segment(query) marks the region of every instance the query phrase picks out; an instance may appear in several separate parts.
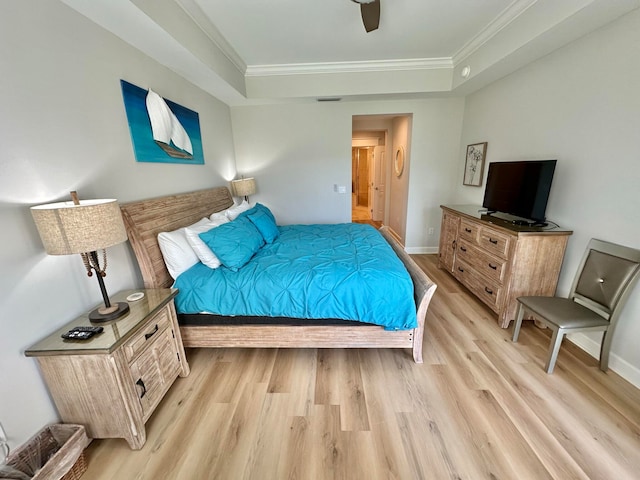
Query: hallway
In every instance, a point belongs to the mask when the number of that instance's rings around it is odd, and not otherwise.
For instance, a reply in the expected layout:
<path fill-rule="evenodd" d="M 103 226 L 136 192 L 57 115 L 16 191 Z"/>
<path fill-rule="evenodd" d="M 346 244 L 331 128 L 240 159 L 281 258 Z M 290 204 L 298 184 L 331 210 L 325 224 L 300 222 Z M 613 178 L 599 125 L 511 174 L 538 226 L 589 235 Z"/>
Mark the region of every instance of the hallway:
<path fill-rule="evenodd" d="M 370 207 L 361 205 L 357 205 L 356 198 L 355 194 L 352 194 L 352 222 L 357 223 L 363 223 L 372 225 L 376 228 L 380 228 L 382 226 L 382 222 L 378 221 L 372 221 L 371 216 Z"/>

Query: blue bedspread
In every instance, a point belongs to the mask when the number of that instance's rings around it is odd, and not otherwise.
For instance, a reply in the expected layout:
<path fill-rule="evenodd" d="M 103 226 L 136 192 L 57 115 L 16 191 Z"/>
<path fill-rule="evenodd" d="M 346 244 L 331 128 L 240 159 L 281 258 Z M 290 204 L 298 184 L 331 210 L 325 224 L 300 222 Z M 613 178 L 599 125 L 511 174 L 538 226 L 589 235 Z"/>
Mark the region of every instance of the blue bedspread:
<path fill-rule="evenodd" d="M 280 235 L 273 243 L 263 246 L 250 261 L 236 272 L 223 267 L 212 270 L 200 262 L 179 276 L 174 285 L 180 291 L 175 301 L 179 313 L 195 313 L 206 312 L 223 315 L 276 316 L 310 319 L 334 318 L 359 321 L 381 325 L 390 330 L 415 328 L 417 324 L 412 281 L 405 267 L 379 232 L 367 224 L 333 224 L 329 225 L 292 225 L 279 227 Z"/>

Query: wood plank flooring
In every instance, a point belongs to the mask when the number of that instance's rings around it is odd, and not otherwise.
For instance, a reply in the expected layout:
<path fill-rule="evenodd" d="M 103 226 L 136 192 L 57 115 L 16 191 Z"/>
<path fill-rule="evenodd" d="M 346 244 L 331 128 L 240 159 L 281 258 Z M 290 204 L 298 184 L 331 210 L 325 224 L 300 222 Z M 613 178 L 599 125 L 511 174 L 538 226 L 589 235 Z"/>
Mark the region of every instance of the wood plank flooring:
<path fill-rule="evenodd" d="M 640 391 L 612 372 L 599 372 L 596 360 L 568 342 L 563 345 L 553 376 L 542 371 L 550 334 L 525 321 L 519 343 L 510 342 L 511 330 L 499 329 L 494 314 L 479 303 L 448 274 L 437 269 L 435 255 L 412 256 L 438 285 L 427 318 L 423 365 L 414 364 L 408 350 L 224 349 L 188 349 L 191 376 L 177 381 L 147 424 L 147 443 L 141 451 L 131 451 L 124 440 L 94 440 L 86 452 L 88 467 L 83 480 L 121 479 L 264 479 L 471 479 L 591 479 L 620 480 L 640 478 Z"/>

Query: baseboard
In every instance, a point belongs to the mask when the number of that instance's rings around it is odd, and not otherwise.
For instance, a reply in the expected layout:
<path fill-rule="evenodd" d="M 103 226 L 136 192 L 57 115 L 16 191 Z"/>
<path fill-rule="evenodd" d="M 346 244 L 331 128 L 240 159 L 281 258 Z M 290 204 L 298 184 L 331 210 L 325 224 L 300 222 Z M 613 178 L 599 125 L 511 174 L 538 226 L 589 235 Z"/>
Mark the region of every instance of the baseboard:
<path fill-rule="evenodd" d="M 630 364 L 618 356 L 610 352 L 609 361 L 609 368 L 635 386 L 640 388 L 640 369 Z M 595 341 L 586 335 L 581 333 L 575 333 L 566 336 L 570 341 L 585 351 L 590 355 L 597 359 L 599 358 L 600 348 L 600 343 Z"/>
<path fill-rule="evenodd" d="M 405 251 L 409 254 L 437 254 L 438 252 L 438 247 L 411 247 L 409 248 L 405 248 Z"/>

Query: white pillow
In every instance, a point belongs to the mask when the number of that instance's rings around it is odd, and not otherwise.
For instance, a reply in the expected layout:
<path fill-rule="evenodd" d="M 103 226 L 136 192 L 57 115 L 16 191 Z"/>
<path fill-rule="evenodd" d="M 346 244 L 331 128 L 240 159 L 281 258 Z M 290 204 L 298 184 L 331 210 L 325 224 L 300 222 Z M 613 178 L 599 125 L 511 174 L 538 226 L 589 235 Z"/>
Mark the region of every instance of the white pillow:
<path fill-rule="evenodd" d="M 235 218 L 243 212 L 249 210 L 251 207 L 249 203 L 244 199 L 239 205 L 235 205 L 231 207 L 224 211 L 227 218 L 231 221 L 235 220 Z"/>
<path fill-rule="evenodd" d="M 208 231 L 225 223 L 230 222 L 228 218 L 221 216 L 217 216 L 211 220 L 206 218 L 206 223 L 196 226 L 187 227 L 185 232 L 188 243 L 195 253 L 201 262 L 210 268 L 218 268 L 221 264 L 220 260 L 217 257 L 205 243 L 200 239 L 199 234 Z"/>
<path fill-rule="evenodd" d="M 158 241 L 167 269 L 174 280 L 182 273 L 197 263 L 199 259 L 187 240 L 185 232 L 188 227 L 184 227 L 177 230 L 169 232 L 162 232 L 158 234 Z M 204 218 L 189 227 L 195 227 L 209 223 L 208 218 Z"/>
<path fill-rule="evenodd" d="M 213 222 L 217 222 L 221 220 L 225 223 L 223 220 L 228 219 L 226 215 L 226 210 L 218 212 L 212 214 L 209 218 L 209 220 Z"/>

